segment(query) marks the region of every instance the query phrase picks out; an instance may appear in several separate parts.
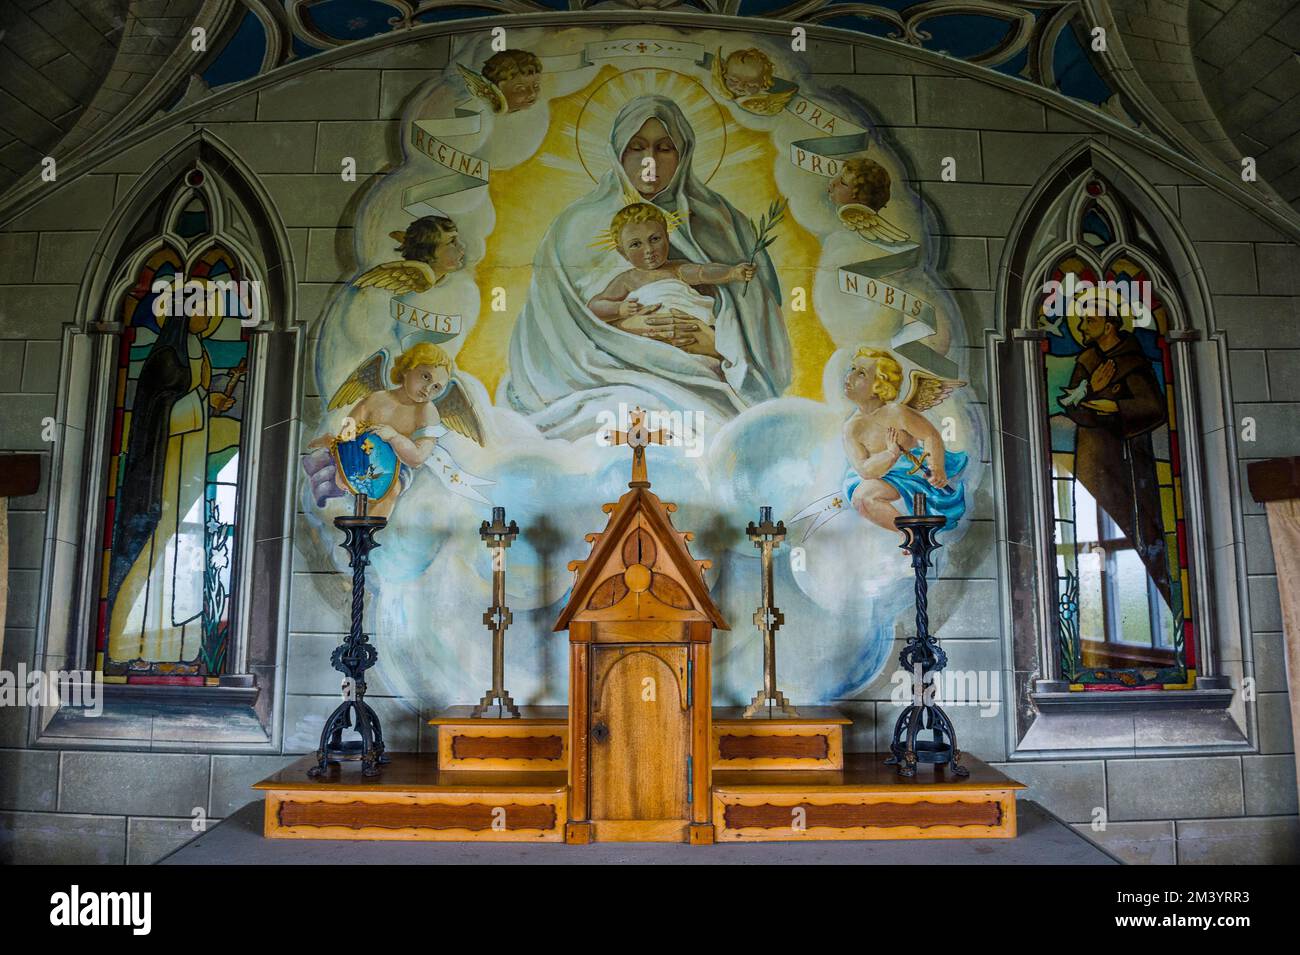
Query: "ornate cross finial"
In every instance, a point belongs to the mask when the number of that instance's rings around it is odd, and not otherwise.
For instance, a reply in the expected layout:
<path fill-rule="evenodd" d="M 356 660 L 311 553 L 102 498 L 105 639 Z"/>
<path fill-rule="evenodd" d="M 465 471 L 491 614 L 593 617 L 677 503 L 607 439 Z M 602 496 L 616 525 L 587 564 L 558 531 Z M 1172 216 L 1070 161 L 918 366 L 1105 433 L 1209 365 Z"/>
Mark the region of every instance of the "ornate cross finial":
<path fill-rule="evenodd" d="M 651 432 L 645 424 L 646 412 L 639 407 L 632 410 L 629 415 L 629 426 L 627 431 L 612 431 L 607 434 L 611 445 L 626 445 L 633 448 L 633 460 L 630 487 L 649 486 L 646 464 L 645 448 L 650 444 L 665 445 L 672 437 L 668 430 L 661 428 Z"/>
<path fill-rule="evenodd" d="M 492 685 L 472 711 L 471 718 L 480 718 L 495 705 L 501 718 L 521 718 L 521 712 L 504 686 L 504 634 L 514 618 L 506 603 L 505 580 L 505 551 L 518 536 L 519 529 L 515 520 L 505 523 L 505 507 L 492 508 L 492 522 L 483 521 L 480 528 L 480 536 L 493 555 L 493 605 L 482 615 L 483 624 L 493 633 L 493 668 Z"/>
<path fill-rule="evenodd" d="M 759 523 L 749 523 L 746 529 L 747 537 L 760 549 L 762 581 L 761 602 L 752 619 L 763 637 L 764 683 L 744 711 L 744 718 L 767 717 L 798 717 L 798 712 L 777 688 L 775 635 L 786 619 L 774 602 L 773 573 L 773 552 L 787 536 L 784 522 L 772 523 L 772 506 L 761 506 Z"/>

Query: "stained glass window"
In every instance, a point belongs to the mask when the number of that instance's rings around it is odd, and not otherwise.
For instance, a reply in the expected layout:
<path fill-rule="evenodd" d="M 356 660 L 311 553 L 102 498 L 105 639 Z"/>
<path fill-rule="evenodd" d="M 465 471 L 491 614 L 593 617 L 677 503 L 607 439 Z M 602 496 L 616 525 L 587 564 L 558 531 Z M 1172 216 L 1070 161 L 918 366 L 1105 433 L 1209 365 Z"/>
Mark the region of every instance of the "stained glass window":
<path fill-rule="evenodd" d="M 1076 246 L 1060 254 L 1046 275 L 1037 324 L 1049 332 L 1041 347 L 1046 423 L 1050 444 L 1050 479 L 1062 676 L 1075 690 L 1188 689 L 1195 685 L 1195 640 L 1174 364 L 1170 354 L 1171 296 L 1137 250 L 1126 243 L 1120 210 L 1085 202 L 1077 219 Z M 1089 194 L 1103 194 L 1102 184 L 1089 182 Z"/>
<path fill-rule="evenodd" d="M 186 253 L 184 239 L 198 236 L 209 224 L 206 204 L 197 195 L 179 204 L 171 240 L 164 239 L 143 260 L 120 300 L 121 334 L 114 389 L 97 622 L 97 663 L 106 681 L 124 683 L 213 684 L 226 667 L 231 634 L 233 572 L 237 552 L 240 454 L 250 345 L 248 332 L 226 299 L 205 297 L 203 307 L 175 309 L 178 299 L 154 284 L 180 276 L 204 289 L 244 278 L 236 255 L 219 245 L 207 244 L 200 253 Z"/>

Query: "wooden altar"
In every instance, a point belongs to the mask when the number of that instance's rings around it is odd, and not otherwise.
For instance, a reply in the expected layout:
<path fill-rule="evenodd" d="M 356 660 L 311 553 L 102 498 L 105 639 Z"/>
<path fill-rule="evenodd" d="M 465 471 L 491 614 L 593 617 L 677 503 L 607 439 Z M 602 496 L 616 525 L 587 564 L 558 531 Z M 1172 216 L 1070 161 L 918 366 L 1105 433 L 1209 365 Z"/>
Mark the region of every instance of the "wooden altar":
<path fill-rule="evenodd" d="M 609 519 L 603 531 L 587 535 L 591 554 L 569 565 L 576 579 L 554 629 L 570 634 L 569 706 L 523 707 L 520 717 L 474 717 L 470 706 L 451 707 L 428 721 L 437 731 L 437 754 L 395 754 L 378 777 L 366 778 L 357 762 L 338 763 L 313 780 L 305 772 L 316 760 L 309 756 L 255 785 L 265 793 L 264 835 L 270 838 L 549 842 L 748 842 L 786 840 L 1014 838 L 1018 783 L 966 753 L 969 777 L 957 777 L 941 766 L 924 766 L 911 778 L 900 777 L 881 754 L 844 754 L 844 728 L 852 722 L 832 707 L 799 707 L 798 715 L 743 717 L 743 709 L 712 707 L 710 652 L 713 629 L 728 628 L 703 579 L 709 562 L 694 560 L 687 547 L 692 535 L 673 528 L 674 507 L 651 492 L 645 466 L 646 433 L 634 430 L 620 442 L 634 445 L 633 471 L 627 494 L 603 508 Z"/>

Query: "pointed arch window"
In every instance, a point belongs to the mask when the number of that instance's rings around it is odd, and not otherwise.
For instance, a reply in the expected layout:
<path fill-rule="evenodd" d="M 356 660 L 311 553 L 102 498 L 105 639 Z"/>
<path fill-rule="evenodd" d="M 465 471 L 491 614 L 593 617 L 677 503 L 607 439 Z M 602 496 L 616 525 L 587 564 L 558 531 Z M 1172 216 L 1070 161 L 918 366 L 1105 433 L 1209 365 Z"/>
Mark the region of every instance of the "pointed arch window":
<path fill-rule="evenodd" d="M 305 330 L 296 317 L 292 243 L 263 185 L 239 157 L 206 130 L 196 130 L 135 179 L 98 238 L 79 292 L 76 324 L 64 328 L 61 380 L 67 383 L 65 418 L 51 461 L 50 573 L 43 576 L 37 658 L 43 667 L 103 674 L 105 709 L 114 719 L 89 722 L 76 706 L 44 708 L 30 717 L 30 741 L 95 746 L 137 745 L 180 750 L 216 743 L 248 751 L 276 751 L 281 737 L 279 682 L 284 650 L 292 550 L 293 482 Z"/>
<path fill-rule="evenodd" d="M 1074 690 L 1192 689 L 1196 678 L 1196 632 L 1184 491 L 1178 375 L 1170 346 L 1170 333 L 1182 327 L 1176 296 L 1155 251 L 1142 241 L 1143 228 L 1095 174 L 1081 182 L 1066 214 L 1067 240 L 1047 250 L 1034 274 L 1042 280 L 1034 325 L 1048 333 L 1039 340 L 1036 373 L 1042 377 L 1038 415 L 1048 454 L 1053 586 L 1060 678 Z"/>
<path fill-rule="evenodd" d="M 1238 476 L 1223 430 L 1231 409 L 1222 381 L 1228 352 L 1213 322 L 1213 303 L 1194 249 L 1162 195 L 1103 145 L 1084 142 L 1060 158 L 1019 213 L 1006 247 L 998 292 L 1000 326 L 987 334 L 993 444 L 1007 658 L 1012 663 L 1016 706 L 1007 730 L 1010 758 L 1031 759 L 1060 754 L 1123 755 L 1139 750 L 1179 752 L 1235 752 L 1249 746 L 1231 681 L 1245 633 L 1238 617 L 1245 567 L 1219 557 L 1234 550 L 1231 489 Z"/>
<path fill-rule="evenodd" d="M 213 233 L 212 199 L 204 193 L 205 175 L 197 168 L 188 172 L 168 205 L 166 231 L 127 260 L 118 284 L 121 330 L 116 356 L 103 517 L 103 549 L 95 621 L 96 668 L 108 682 L 213 685 L 228 671 L 233 621 L 235 570 L 240 541 L 241 465 L 250 353 L 251 270 L 243 257 Z"/>

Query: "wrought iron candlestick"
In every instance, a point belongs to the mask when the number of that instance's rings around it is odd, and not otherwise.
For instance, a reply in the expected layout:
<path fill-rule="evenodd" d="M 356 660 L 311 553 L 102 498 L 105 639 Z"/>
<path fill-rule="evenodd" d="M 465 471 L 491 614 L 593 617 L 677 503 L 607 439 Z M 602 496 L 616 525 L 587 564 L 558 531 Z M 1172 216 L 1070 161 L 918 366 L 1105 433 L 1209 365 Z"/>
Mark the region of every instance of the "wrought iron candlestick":
<path fill-rule="evenodd" d="M 493 507 L 491 523 L 485 521 L 481 524 L 480 535 L 492 554 L 493 580 L 493 603 L 482 619 L 493 635 L 493 666 L 492 685 L 472 711 L 471 717 L 482 717 L 485 711 L 495 705 L 500 707 L 499 715 L 520 719 L 520 711 L 504 687 L 504 635 L 513 617 L 505 602 L 505 550 L 518 535 L 519 528 L 513 519 L 507 526 L 504 507 Z"/>
<path fill-rule="evenodd" d="M 756 625 L 763 635 L 764 683 L 744 712 L 744 718 L 784 716 L 797 717 L 797 711 L 777 688 L 775 634 L 784 621 L 783 615 L 774 603 L 773 576 L 773 552 L 786 537 L 784 522 L 772 523 L 772 507 L 761 505 L 759 524 L 749 523 L 745 532 L 761 553 L 762 583 L 761 603 L 753 618 Z"/>
<path fill-rule="evenodd" d="M 934 537 L 947 521 L 942 515 L 927 515 L 924 494 L 914 494 L 913 515 L 896 517 L 895 524 L 907 538 L 900 546 L 911 555 L 915 581 L 916 631 L 907 641 L 899 656 L 900 666 L 913 675 L 913 701 L 901 714 L 896 723 L 886 764 L 897 765 L 899 776 L 915 776 L 917 763 L 946 764 L 957 777 L 969 776 L 969 770 L 959 764 L 961 754 L 957 747 L 955 730 L 949 717 L 933 700 L 933 690 L 938 673 L 946 667 L 946 655 L 929 631 L 927 570 L 931 566 L 930 555 L 940 545 Z M 917 740 L 918 732 L 932 729 L 933 740 Z"/>
<path fill-rule="evenodd" d="M 354 514 L 337 517 L 333 523 L 346 534 L 342 546 L 349 553 L 352 572 L 351 626 L 349 634 L 331 655 L 331 665 L 344 674 L 344 699 L 326 721 L 316 754 L 318 762 L 307 774 L 313 777 L 321 775 L 329 763 L 360 756 L 364 776 L 376 776 L 380 771 L 380 764 L 388 762 L 380 721 L 376 713 L 365 701 L 366 686 L 365 673 L 378 660 L 378 653 L 363 630 L 365 576 L 369 553 L 378 545 L 373 535 L 387 524 L 386 518 L 368 515 L 368 497 L 360 493 L 356 498 Z M 350 727 L 361 736 L 359 741 L 342 742 L 342 733 Z"/>

